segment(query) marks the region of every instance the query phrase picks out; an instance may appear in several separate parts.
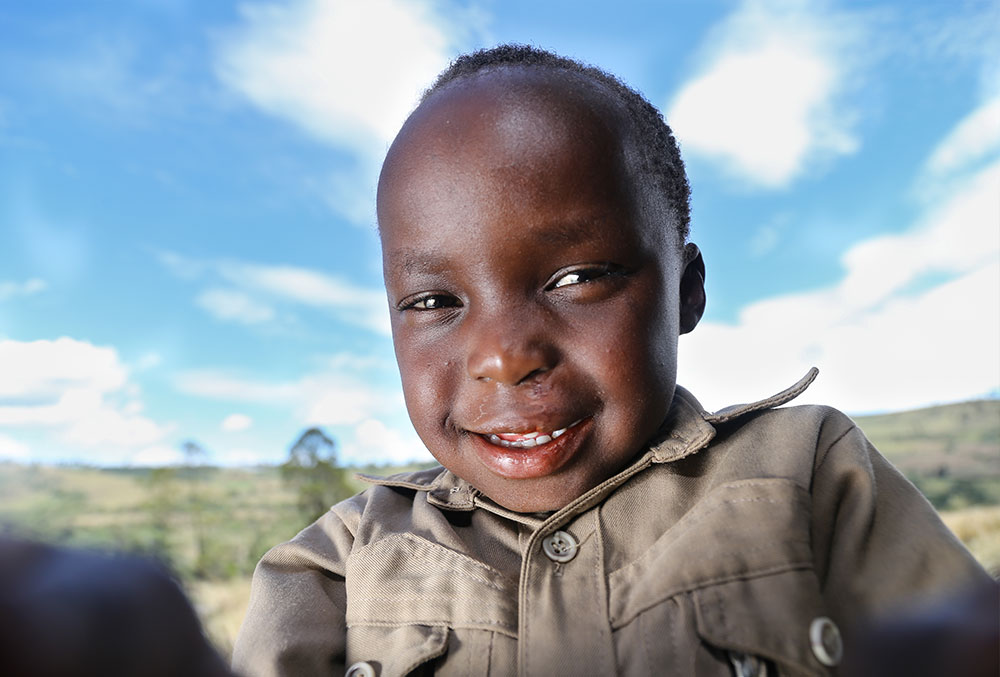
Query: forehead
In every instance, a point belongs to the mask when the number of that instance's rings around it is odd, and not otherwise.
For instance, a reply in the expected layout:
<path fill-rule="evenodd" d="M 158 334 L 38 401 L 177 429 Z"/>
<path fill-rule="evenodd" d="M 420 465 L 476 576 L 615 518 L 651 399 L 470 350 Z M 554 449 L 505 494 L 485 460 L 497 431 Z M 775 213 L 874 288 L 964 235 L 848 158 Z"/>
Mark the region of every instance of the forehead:
<path fill-rule="evenodd" d="M 379 223 L 384 228 L 392 215 L 389 203 L 418 208 L 439 197 L 448 176 L 461 175 L 467 192 L 472 179 L 481 178 L 484 191 L 490 187 L 489 183 L 531 182 L 543 199 L 545 191 L 574 189 L 565 182 L 544 180 L 564 170 L 585 173 L 599 167 L 606 188 L 631 198 L 632 187 L 628 169 L 627 146 L 622 137 L 623 118 L 615 103 L 595 84 L 574 74 L 540 69 L 507 67 L 459 80 L 430 96 L 410 117 L 388 152 L 379 183 Z M 400 200 L 400 192 L 409 194 L 406 200 Z M 466 192 L 464 199 L 474 198 Z"/>

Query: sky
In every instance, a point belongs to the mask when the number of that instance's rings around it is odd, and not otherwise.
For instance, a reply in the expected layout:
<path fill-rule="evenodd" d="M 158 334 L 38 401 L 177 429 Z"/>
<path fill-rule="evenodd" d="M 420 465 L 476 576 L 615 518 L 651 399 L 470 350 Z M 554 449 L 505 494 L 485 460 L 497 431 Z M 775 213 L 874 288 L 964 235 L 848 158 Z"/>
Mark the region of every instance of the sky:
<path fill-rule="evenodd" d="M 765 397 L 790 385 L 815 364 L 821 376 L 799 401 L 829 404 L 855 415 L 1000 395 L 1000 40 L 1000 2 L 809 2 L 793 0 L 681 0 L 615 3 L 509 0 L 344 0 L 60 2 L 0 3 L 0 460 L 140 465 L 180 462 L 185 441 L 199 443 L 210 462 L 230 465 L 280 462 L 303 429 L 319 425 L 337 440 L 341 461 L 359 464 L 429 459 L 406 416 L 393 355 L 374 214 L 374 187 L 385 150 L 423 89 L 459 53 L 503 42 L 532 43 L 618 74 L 660 108 L 679 139 L 692 186 L 692 237 L 706 257 L 708 306 L 702 324 L 680 343 L 679 379 L 709 410 Z"/>

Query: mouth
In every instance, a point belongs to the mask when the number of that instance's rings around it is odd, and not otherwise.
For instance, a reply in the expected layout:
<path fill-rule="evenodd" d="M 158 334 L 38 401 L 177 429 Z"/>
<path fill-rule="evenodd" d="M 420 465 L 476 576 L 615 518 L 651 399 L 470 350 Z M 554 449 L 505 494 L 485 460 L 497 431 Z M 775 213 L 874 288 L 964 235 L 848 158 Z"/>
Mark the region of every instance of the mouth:
<path fill-rule="evenodd" d="M 581 423 L 583 419 L 578 420 L 563 428 L 549 432 L 537 432 L 519 433 L 507 432 L 483 434 L 487 441 L 495 445 L 507 448 L 529 449 L 549 443 L 565 434 L 569 429 Z"/>
<path fill-rule="evenodd" d="M 475 432 L 470 435 L 476 453 L 482 463 L 494 473 L 508 479 L 528 479 L 551 475 L 569 462 L 581 448 L 593 419 L 588 416 L 556 430 L 538 430 L 527 432 L 498 431 L 490 432 Z"/>

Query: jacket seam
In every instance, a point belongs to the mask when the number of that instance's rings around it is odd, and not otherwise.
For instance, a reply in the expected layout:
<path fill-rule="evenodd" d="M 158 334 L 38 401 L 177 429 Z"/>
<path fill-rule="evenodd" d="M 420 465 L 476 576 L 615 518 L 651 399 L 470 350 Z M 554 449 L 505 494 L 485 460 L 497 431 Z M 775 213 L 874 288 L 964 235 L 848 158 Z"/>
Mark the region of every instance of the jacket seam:
<path fill-rule="evenodd" d="M 812 561 L 803 560 L 736 574 L 730 574 L 671 589 L 656 597 L 656 599 L 645 604 L 621 618 L 612 618 L 611 623 L 614 630 L 622 628 L 643 613 L 681 594 L 692 592 L 716 585 L 743 580 L 751 580 L 789 571 L 802 570 L 810 570 L 814 569 Z"/>
<path fill-rule="evenodd" d="M 817 461 L 814 467 L 814 474 L 825 462 L 829 452 L 849 434 L 858 429 L 857 424 L 852 421 L 851 425 L 831 442 L 827 447 L 821 458 L 817 453 Z"/>
<path fill-rule="evenodd" d="M 498 622 L 457 622 L 453 619 L 422 619 L 418 621 L 359 621 L 346 623 L 347 628 L 358 628 L 362 627 L 377 628 L 396 628 L 416 626 L 458 629 L 473 629 L 493 631 L 515 639 L 517 638 L 517 633 L 510 625 Z"/>

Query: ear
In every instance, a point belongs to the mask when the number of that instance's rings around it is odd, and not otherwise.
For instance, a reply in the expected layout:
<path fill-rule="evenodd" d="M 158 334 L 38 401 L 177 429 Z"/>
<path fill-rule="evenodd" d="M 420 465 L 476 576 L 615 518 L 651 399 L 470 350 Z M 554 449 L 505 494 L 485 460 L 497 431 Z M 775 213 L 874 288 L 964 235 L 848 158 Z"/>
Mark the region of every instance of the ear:
<path fill-rule="evenodd" d="M 683 265 L 680 284 L 680 334 L 688 333 L 694 329 L 702 317 L 706 303 L 706 297 L 704 285 L 705 277 L 705 268 L 702 256 L 698 247 L 694 243 L 689 243 L 684 246 L 683 257 Z"/>

